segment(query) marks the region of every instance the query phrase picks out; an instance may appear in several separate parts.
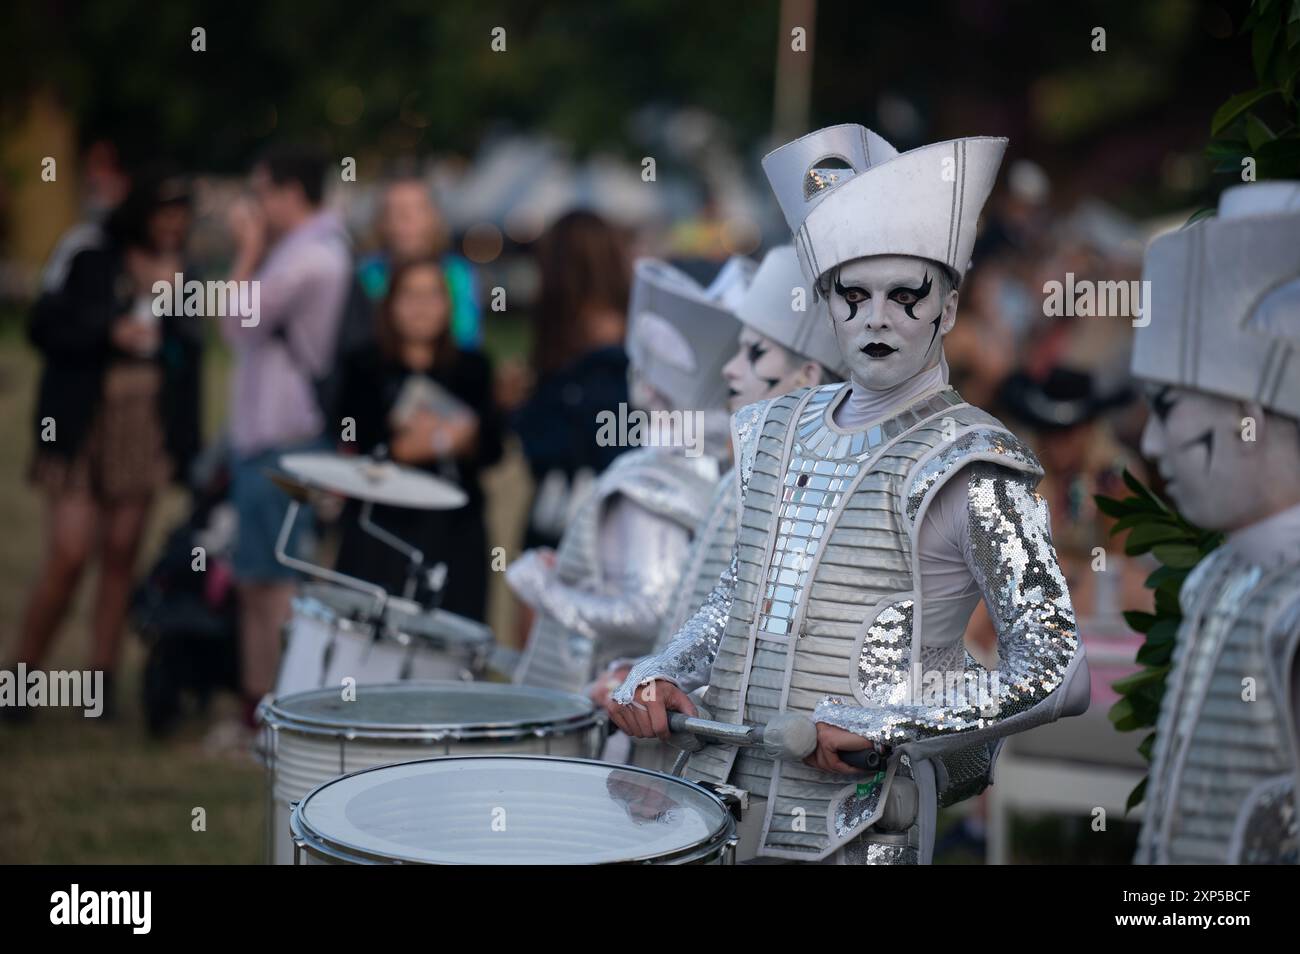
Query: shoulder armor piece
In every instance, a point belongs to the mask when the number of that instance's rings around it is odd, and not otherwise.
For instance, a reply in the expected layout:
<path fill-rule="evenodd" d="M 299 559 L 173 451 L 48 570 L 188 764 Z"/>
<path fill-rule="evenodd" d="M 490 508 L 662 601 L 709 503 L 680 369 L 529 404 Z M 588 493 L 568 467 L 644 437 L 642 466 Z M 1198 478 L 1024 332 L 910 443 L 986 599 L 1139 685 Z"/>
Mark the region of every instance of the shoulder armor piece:
<path fill-rule="evenodd" d="M 908 478 L 906 494 L 906 516 L 909 524 L 914 524 L 927 497 L 962 467 L 974 461 L 987 461 L 1027 475 L 1035 487 L 1044 472 L 1036 456 L 1026 444 L 990 415 L 976 409 L 975 426 L 965 426 L 961 423 L 954 439 L 938 447 L 919 462 Z"/>
<path fill-rule="evenodd" d="M 692 530 L 706 515 L 717 478 L 716 471 L 709 473 L 696 461 L 655 448 L 637 448 L 619 457 L 599 479 L 597 493 L 602 501 L 620 493 L 648 510 Z"/>

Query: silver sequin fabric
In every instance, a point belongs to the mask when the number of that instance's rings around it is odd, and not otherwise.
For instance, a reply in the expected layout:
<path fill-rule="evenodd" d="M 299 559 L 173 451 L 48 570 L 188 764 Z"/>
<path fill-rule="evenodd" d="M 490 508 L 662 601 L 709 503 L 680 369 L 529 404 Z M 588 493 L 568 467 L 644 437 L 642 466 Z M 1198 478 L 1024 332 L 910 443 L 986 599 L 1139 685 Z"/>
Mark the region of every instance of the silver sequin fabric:
<path fill-rule="evenodd" d="M 870 629 L 859 664 L 859 676 L 865 695 L 876 703 L 868 708 L 838 697 L 828 697 L 818 706 L 813 718 L 892 746 L 933 736 L 986 728 L 1042 702 L 1061 684 L 1079 645 L 1076 623 L 1066 584 L 1051 543 L 1047 504 L 1033 491 L 1033 478 L 989 463 L 971 464 L 968 474 L 969 543 L 968 561 L 997 631 L 999 656 L 997 691 L 991 700 L 970 699 L 944 700 L 942 705 L 925 705 L 908 698 L 907 673 L 911 637 L 911 601 L 904 601 L 882 612 Z"/>
<path fill-rule="evenodd" d="M 909 519 L 914 521 L 927 494 L 951 470 L 968 462 L 972 456 L 996 456 L 1002 463 L 1013 462 L 1019 465 L 1025 473 L 1041 478 L 1043 471 L 1035 455 L 1018 437 L 1004 430 L 982 428 L 962 435 L 924 464 L 915 476 L 909 489 L 907 511 Z"/>
<path fill-rule="evenodd" d="M 639 685 L 657 679 L 669 680 L 688 693 L 707 684 L 711 668 L 730 616 L 738 569 L 738 556 L 734 546 L 730 561 L 706 599 L 673 639 L 658 654 L 644 658 L 632 668 L 623 684 L 612 695 L 613 700 L 624 705 L 632 703 L 635 690 Z M 757 434 L 770 402 L 764 401 L 744 407 L 733 415 L 732 423 L 742 499 L 752 473 Z"/>
<path fill-rule="evenodd" d="M 757 445 L 758 434 L 771 401 L 762 401 L 747 406 L 736 412 L 732 419 L 734 452 L 739 468 L 741 493 L 751 479 Z"/>
<path fill-rule="evenodd" d="M 870 818 L 877 810 L 883 790 L 883 785 L 876 785 L 864 794 L 855 793 L 844 799 L 837 807 L 834 821 L 837 833 L 842 835 L 855 829 Z"/>
<path fill-rule="evenodd" d="M 737 558 L 733 550 L 731 563 L 701 606 L 672 641 L 659 654 L 643 659 L 632 668 L 624 682 L 613 694 L 614 701 L 625 705 L 631 703 L 637 686 L 655 679 L 671 681 L 688 694 L 706 684 L 730 614 L 737 569 Z"/>
<path fill-rule="evenodd" d="M 909 845 L 889 845 L 873 843 L 868 836 L 850 842 L 842 848 L 844 864 L 851 865 L 919 865 L 919 853 L 917 848 Z"/>
<path fill-rule="evenodd" d="M 1266 788 L 1252 805 L 1244 826 L 1239 857 L 1235 862 L 1243 864 L 1300 864 L 1300 833 L 1298 829 L 1295 779 L 1287 777 L 1277 780 Z"/>

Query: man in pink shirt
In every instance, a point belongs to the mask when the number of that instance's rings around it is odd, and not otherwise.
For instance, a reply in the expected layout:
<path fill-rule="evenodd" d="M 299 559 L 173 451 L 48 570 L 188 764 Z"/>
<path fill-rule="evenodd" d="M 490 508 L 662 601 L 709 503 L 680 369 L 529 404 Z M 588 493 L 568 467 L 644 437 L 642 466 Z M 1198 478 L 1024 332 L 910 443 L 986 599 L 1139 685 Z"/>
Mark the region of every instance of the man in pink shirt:
<path fill-rule="evenodd" d="M 250 183 L 255 199 L 232 207 L 229 224 L 237 246 L 231 279 L 257 282 L 256 314 L 222 321 L 223 334 L 235 357 L 228 429 L 233 454 L 232 495 L 240 519 L 234 564 L 240 595 L 242 681 L 249 714 L 259 699 L 272 688 L 278 662 L 280 629 L 288 619 L 295 587 L 295 573 L 275 560 L 275 542 L 289 498 L 264 475 L 285 452 L 329 446 L 327 413 L 318 406 L 314 380 L 328 371 L 352 273 L 350 242 L 339 217 L 321 207 L 327 158 L 309 149 L 285 147 L 269 151 L 253 168 Z M 302 515 L 290 546 L 300 549 L 310 532 L 309 517 Z"/>

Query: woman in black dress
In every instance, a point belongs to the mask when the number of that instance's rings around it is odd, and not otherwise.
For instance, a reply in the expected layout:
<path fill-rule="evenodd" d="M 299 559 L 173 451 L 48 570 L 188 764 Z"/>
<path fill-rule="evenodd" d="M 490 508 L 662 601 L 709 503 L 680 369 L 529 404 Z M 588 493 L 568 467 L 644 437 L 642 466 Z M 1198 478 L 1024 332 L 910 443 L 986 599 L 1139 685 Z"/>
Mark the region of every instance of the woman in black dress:
<path fill-rule="evenodd" d="M 491 365 L 482 354 L 458 351 L 450 334 L 451 302 L 445 277 L 437 260 L 425 259 L 402 265 L 392 275 L 389 290 L 377 313 L 375 342 L 347 357 L 335 420 L 355 421 L 355 441 L 345 442 L 342 449 L 370 453 L 385 444 L 391 460 L 424 470 L 459 485 L 469 497 L 466 507 L 448 512 L 375 506 L 372 521 L 423 551 L 426 565 L 444 562 L 448 571 L 441 605 L 446 610 L 478 620 L 485 619 L 489 562 L 480 471 L 501 459 L 503 430 L 493 397 Z M 405 556 L 364 532 L 359 525 L 359 505 L 351 501 L 345 511 L 337 570 L 377 583 L 399 596 L 405 591 L 410 567 Z"/>
<path fill-rule="evenodd" d="M 135 564 L 155 499 L 171 480 L 184 477 L 199 444 L 200 333 L 194 318 L 156 316 L 154 283 L 171 283 L 181 271 L 192 216 L 189 183 L 160 166 L 139 176 L 129 196 L 100 228 L 87 230 L 84 243 L 51 278 L 30 314 L 29 335 L 43 362 L 32 427 L 35 447 L 28 478 L 44 497 L 44 554 L 26 601 L 16 645 L 6 647 L 14 662 L 39 667 L 89 565 L 98 562 L 99 576 L 92 614 L 91 669 L 104 671 L 105 716 L 114 715 L 115 675 L 128 611 Z M 31 710 L 15 708 L 0 711 L 0 717 L 20 717 Z"/>

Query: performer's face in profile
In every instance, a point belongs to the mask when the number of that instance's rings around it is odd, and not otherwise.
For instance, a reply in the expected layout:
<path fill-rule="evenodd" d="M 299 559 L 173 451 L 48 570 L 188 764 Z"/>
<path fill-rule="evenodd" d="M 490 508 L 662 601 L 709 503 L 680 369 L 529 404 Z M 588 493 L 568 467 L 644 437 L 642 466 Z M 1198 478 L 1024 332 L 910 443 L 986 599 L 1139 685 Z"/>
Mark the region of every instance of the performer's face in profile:
<path fill-rule="evenodd" d="M 1258 472 L 1261 465 L 1257 452 L 1258 442 L 1243 439 L 1243 418 L 1247 412 L 1241 402 L 1179 387 L 1151 384 L 1146 387 L 1151 412 L 1141 438 L 1141 453 L 1155 461 L 1165 483 L 1167 492 L 1184 518 L 1201 527 L 1214 530 L 1233 530 L 1254 521 L 1260 495 L 1252 492 L 1267 475 Z M 1256 426 L 1264 428 L 1262 412 Z"/>
<path fill-rule="evenodd" d="M 739 337 L 737 354 L 723 367 L 722 373 L 729 389 L 729 409 L 733 412 L 749 404 L 785 393 L 800 385 L 799 376 L 801 362 L 789 351 L 748 327 L 744 327 Z"/>
<path fill-rule="evenodd" d="M 891 388 L 938 364 L 943 338 L 955 321 L 957 292 L 948 290 L 939 265 L 924 259 L 901 256 L 874 256 L 845 263 L 832 277 L 828 299 L 838 345 L 855 383 L 872 391 Z"/>

